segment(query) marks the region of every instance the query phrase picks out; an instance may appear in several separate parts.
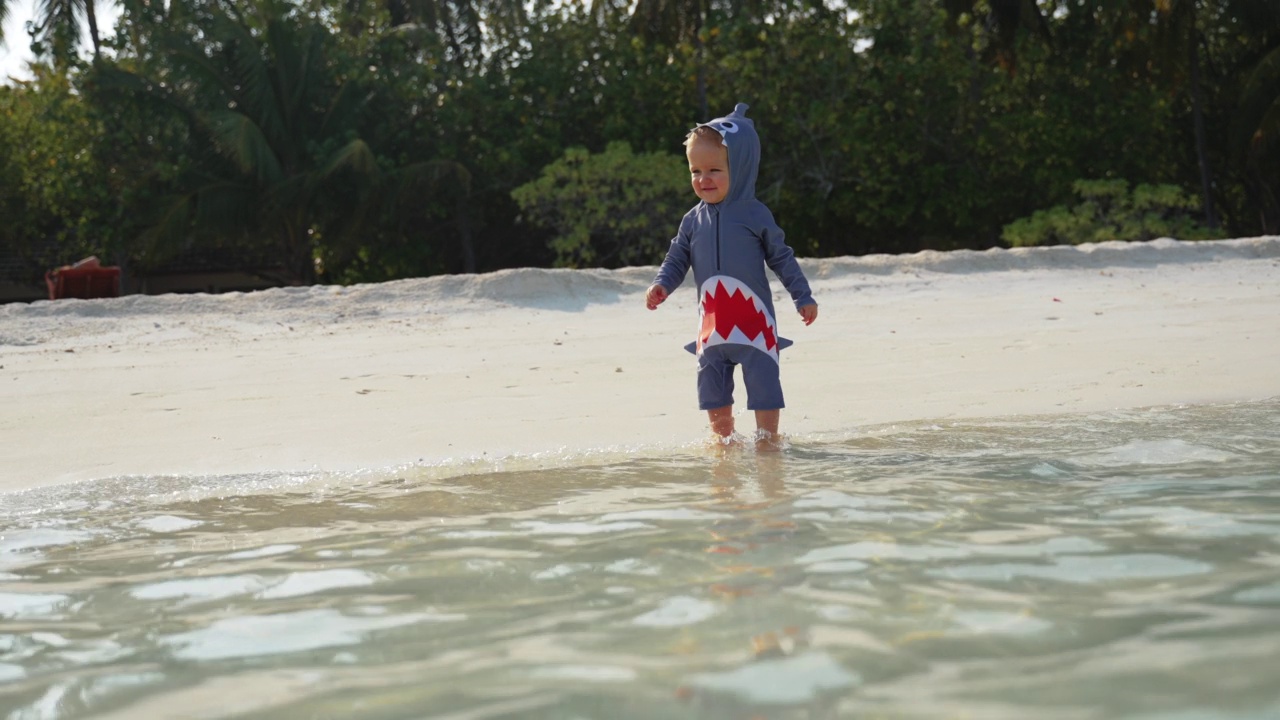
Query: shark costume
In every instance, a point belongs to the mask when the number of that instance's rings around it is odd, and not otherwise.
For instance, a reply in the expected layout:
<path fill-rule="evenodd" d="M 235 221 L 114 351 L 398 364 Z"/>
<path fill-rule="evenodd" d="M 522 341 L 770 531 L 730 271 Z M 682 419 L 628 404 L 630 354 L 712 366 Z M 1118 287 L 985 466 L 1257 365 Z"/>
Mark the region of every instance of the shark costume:
<path fill-rule="evenodd" d="M 733 404 L 733 366 L 742 365 L 750 410 L 775 410 L 784 406 L 779 374 L 779 351 L 792 343 L 778 336 L 766 267 L 773 270 L 791 296 L 796 308 L 815 304 L 808 283 L 770 210 L 754 196 L 760 157 L 760 143 L 752 121 L 745 116 L 748 106 L 739 102 L 731 114 L 697 126 L 717 130 L 728 153 L 729 191 L 723 201 L 712 205 L 702 200 L 684 216 L 655 280 L 669 295 L 681 285 L 691 266 L 700 296 L 700 328 L 696 340 L 686 348 L 698 355 L 698 392 L 700 409 L 709 410 Z"/>

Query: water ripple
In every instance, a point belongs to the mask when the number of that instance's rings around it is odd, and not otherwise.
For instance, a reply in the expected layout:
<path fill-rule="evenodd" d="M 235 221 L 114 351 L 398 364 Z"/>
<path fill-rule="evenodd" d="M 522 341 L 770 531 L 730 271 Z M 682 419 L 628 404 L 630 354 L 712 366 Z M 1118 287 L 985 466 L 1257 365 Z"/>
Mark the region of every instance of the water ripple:
<path fill-rule="evenodd" d="M 253 476 L 182 493 L 178 479 L 131 479 L 22 496 L 0 512 L 0 706 L 4 718 L 186 718 L 196 706 L 218 717 L 497 717 L 724 718 L 730 717 L 1255 718 L 1275 716 L 1280 673 L 1274 658 L 1280 635 L 1280 402 L 878 427 L 833 442 L 794 441 L 789 451 L 768 456 L 741 449 L 610 460 L 598 466 L 535 467 L 451 476 L 406 467 L 353 479 Z"/>

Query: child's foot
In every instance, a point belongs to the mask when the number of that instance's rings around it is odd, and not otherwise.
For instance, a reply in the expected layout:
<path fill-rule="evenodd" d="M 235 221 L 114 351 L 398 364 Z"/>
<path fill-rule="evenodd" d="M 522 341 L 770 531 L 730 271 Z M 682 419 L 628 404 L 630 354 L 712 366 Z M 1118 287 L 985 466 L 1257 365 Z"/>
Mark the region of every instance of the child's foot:
<path fill-rule="evenodd" d="M 735 432 L 728 435 L 711 434 L 707 439 L 708 446 L 712 449 L 726 452 L 736 450 L 742 447 L 748 439 Z"/>
<path fill-rule="evenodd" d="M 755 437 L 755 445 L 757 452 L 779 452 L 783 450 L 787 447 L 784 436 L 780 433 L 776 434 L 763 429 L 757 429 Z"/>

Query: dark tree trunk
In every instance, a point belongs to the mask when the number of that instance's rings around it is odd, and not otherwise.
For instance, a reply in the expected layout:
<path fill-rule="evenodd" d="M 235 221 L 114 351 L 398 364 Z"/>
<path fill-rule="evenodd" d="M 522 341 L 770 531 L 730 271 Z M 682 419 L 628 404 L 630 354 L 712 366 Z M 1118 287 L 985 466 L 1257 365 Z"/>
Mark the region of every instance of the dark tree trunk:
<path fill-rule="evenodd" d="M 710 120 L 706 82 L 706 55 L 705 46 L 702 40 L 701 31 L 706 23 L 706 2 L 701 2 L 699 6 L 696 26 L 694 30 L 694 35 L 697 51 L 697 89 L 700 114 L 699 122 Z"/>
<path fill-rule="evenodd" d="M 477 269 L 477 264 L 472 227 L 470 222 L 468 197 L 467 193 L 460 193 L 457 208 L 457 228 L 462 256 L 463 272 L 468 273 L 475 273 Z"/>
<path fill-rule="evenodd" d="M 1197 154 L 1200 172 L 1206 226 L 1215 229 L 1219 226 L 1212 197 L 1212 178 L 1208 155 L 1203 114 L 1203 102 L 1201 88 L 1198 33 L 1193 22 L 1190 43 L 1191 95 Z"/>
<path fill-rule="evenodd" d="M 85 9 L 87 22 L 93 49 L 94 60 L 100 59 L 100 35 L 96 15 L 95 0 L 85 0 Z"/>

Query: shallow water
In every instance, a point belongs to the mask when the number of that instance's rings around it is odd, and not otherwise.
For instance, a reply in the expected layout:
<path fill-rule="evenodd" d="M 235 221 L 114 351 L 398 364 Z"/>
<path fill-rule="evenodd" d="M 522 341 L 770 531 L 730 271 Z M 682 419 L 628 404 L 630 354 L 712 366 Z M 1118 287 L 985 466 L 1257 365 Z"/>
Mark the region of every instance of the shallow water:
<path fill-rule="evenodd" d="M 406 468 L 351 477 L 132 478 L 0 496 L 0 718 L 1050 718 L 1280 718 L 1280 400 L 1259 403 L 874 428 L 839 441 L 798 441 L 782 454 L 703 449 L 588 467 L 571 457 L 557 467 L 449 476 L 439 468 Z"/>

